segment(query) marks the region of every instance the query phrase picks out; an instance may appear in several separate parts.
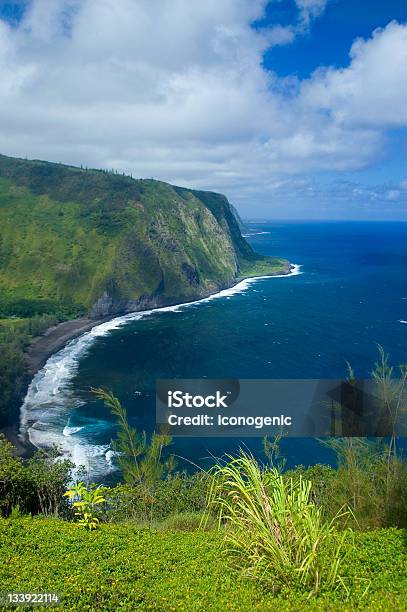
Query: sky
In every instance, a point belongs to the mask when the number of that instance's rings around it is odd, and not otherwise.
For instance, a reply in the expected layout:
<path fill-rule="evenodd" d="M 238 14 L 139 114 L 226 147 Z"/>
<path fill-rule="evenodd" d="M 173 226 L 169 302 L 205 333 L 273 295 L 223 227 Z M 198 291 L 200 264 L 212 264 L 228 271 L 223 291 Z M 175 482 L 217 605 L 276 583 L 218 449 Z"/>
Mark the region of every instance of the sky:
<path fill-rule="evenodd" d="M 407 4 L 406 0 L 139 0 L 0 0 L 0 153 L 114 170 L 145 178 L 154 178 L 193 188 L 223 192 L 245 218 L 282 219 L 316 219 L 407 220 Z"/>

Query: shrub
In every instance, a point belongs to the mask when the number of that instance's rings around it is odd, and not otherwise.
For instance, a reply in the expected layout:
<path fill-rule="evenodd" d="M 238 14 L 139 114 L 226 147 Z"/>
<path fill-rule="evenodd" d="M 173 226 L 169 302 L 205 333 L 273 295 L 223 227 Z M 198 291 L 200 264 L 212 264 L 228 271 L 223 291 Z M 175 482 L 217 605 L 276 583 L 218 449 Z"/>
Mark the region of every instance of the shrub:
<path fill-rule="evenodd" d="M 14 507 L 18 506 L 21 512 L 34 514 L 41 513 L 47 516 L 55 516 L 67 514 L 67 503 L 63 495 L 71 478 L 73 464 L 68 460 L 62 460 L 58 449 L 54 447 L 47 451 L 38 449 L 25 465 L 21 459 L 14 456 L 14 448 L 4 436 L 0 434 L 0 514 L 7 517 Z"/>
<path fill-rule="evenodd" d="M 39 449 L 29 460 L 26 469 L 29 486 L 34 498 L 34 513 L 38 512 L 46 516 L 57 516 L 63 514 L 66 510 L 66 501 L 63 495 L 68 485 L 71 480 L 72 472 L 74 465 L 70 460 L 61 458 L 61 453 L 57 447 L 53 446 L 50 450 Z"/>
<path fill-rule="evenodd" d="M 344 543 L 347 533 L 339 533 L 335 530 L 334 519 L 329 522 L 323 520 L 321 510 L 310 500 L 311 482 L 301 478 L 285 480 L 275 467 L 263 471 L 253 457 L 241 451 L 240 457 L 230 459 L 228 464 L 216 466 L 212 485 L 208 497 L 208 507 L 217 510 L 219 525 L 225 524 L 227 549 L 234 558 L 237 565 L 250 575 L 268 583 L 275 589 L 280 589 L 285 585 L 306 588 L 310 595 L 316 594 L 322 587 L 334 589 L 342 585 L 339 573 L 345 557 Z"/>
<path fill-rule="evenodd" d="M 206 499 L 209 477 L 204 471 L 191 475 L 180 473 L 170 476 L 166 479 L 158 481 L 153 487 L 147 488 L 143 485 L 132 486 L 120 484 L 110 490 L 107 495 L 107 507 L 104 518 L 109 521 L 123 521 L 132 520 L 144 524 L 163 520 L 174 514 L 195 513 L 203 513 L 206 507 Z"/>
<path fill-rule="evenodd" d="M 0 515 L 7 516 L 12 512 L 13 508 L 22 505 L 26 488 L 26 474 L 21 459 L 13 455 L 13 447 L 3 434 L 0 434 Z"/>
<path fill-rule="evenodd" d="M 382 440 L 370 441 L 360 438 L 338 438 L 323 442 L 335 451 L 338 465 L 337 469 L 319 465 L 308 468 L 298 467 L 286 473 L 285 479 L 302 477 L 312 481 L 312 500 L 321 507 L 325 519 L 333 518 L 344 506 L 352 511 L 343 515 L 339 518 L 341 525 L 363 530 L 386 527 L 407 527 L 407 464 L 401 455 L 389 454 L 388 447 Z"/>
<path fill-rule="evenodd" d="M 102 504 L 106 501 L 103 496 L 107 489 L 95 485 L 91 485 L 87 488 L 83 482 L 79 482 L 63 494 L 70 499 L 75 510 L 75 516 L 77 516 L 81 525 L 90 530 L 96 529 L 99 524 L 99 518 L 97 515 L 100 504 Z"/>

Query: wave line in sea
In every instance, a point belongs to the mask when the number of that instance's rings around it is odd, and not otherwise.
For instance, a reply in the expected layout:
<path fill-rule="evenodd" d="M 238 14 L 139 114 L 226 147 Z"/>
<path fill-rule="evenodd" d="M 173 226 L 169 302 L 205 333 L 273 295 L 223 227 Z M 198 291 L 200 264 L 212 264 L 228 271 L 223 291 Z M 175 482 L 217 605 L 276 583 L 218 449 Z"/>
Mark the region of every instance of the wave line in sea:
<path fill-rule="evenodd" d="M 87 427 L 71 427 L 70 418 L 73 410 L 83 404 L 81 400 L 74 397 L 69 384 L 78 369 L 79 362 L 95 340 L 128 323 L 139 320 L 157 313 L 174 312 L 221 298 L 227 298 L 244 292 L 254 283 L 260 280 L 294 276 L 302 274 L 300 265 L 294 265 L 289 274 L 253 277 L 242 280 L 232 287 L 198 300 L 122 315 L 100 324 L 96 324 L 91 330 L 72 340 L 62 349 L 51 356 L 40 371 L 36 373 L 31 382 L 20 410 L 20 437 L 23 441 L 27 439 L 37 448 L 49 448 L 55 444 L 61 449 L 63 456 L 68 457 L 78 467 L 83 465 L 93 479 L 97 479 L 115 470 L 112 451 L 109 445 L 94 444 L 83 434 Z"/>

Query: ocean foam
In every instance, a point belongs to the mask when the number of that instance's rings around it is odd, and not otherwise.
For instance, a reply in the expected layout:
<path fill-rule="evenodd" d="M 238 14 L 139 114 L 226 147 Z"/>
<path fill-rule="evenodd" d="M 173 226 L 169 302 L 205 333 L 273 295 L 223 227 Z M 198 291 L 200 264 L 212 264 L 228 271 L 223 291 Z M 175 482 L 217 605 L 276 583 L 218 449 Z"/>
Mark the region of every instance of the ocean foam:
<path fill-rule="evenodd" d="M 84 429 L 84 427 L 83 426 L 77 427 L 73 427 L 65 426 L 63 431 L 63 435 L 66 436 L 70 436 Z"/>
<path fill-rule="evenodd" d="M 261 231 L 259 232 L 255 232 L 247 234 L 242 234 L 242 236 L 246 238 L 258 235 L 267 235 L 271 233 L 272 232 L 266 231 Z"/>
<path fill-rule="evenodd" d="M 62 349 L 50 357 L 43 368 L 32 379 L 20 411 L 20 436 L 23 440 L 28 438 L 33 445 L 39 448 L 49 448 L 54 444 L 61 448 L 63 455 L 70 458 L 77 467 L 84 465 L 91 479 L 99 479 L 116 469 L 113 460 L 114 454 L 108 445 L 94 445 L 86 435 L 86 426 L 70 427 L 69 420 L 73 409 L 84 404 L 81 400 L 73 396 L 70 386 L 70 382 L 77 371 L 79 362 L 96 339 L 105 336 L 114 330 L 130 322 L 136 321 L 156 313 L 173 312 L 221 298 L 228 298 L 245 292 L 253 284 L 260 280 L 289 277 L 301 274 L 300 265 L 295 265 L 290 273 L 272 276 L 261 276 L 244 279 L 234 286 L 204 298 L 190 302 L 123 315 L 101 324 L 96 325 L 91 330 L 72 340 Z"/>

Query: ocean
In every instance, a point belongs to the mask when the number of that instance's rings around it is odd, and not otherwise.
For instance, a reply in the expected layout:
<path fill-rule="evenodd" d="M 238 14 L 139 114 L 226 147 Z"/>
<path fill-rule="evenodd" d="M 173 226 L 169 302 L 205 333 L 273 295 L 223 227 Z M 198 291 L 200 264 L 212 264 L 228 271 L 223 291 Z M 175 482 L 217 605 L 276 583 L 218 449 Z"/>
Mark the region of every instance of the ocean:
<path fill-rule="evenodd" d="M 31 383 L 21 413 L 22 432 L 38 447 L 57 444 L 78 464 L 86 465 L 92 479 L 109 483 L 119 478 L 109 442 L 115 434 L 114 422 L 107 410 L 90 392 L 90 388 L 103 386 L 112 390 L 127 408 L 131 425 L 152 431 L 155 415 L 155 380 L 162 378 L 339 378 L 346 375 L 346 362 L 351 363 L 358 377 L 368 377 L 377 358 L 377 345 L 381 344 L 389 354 L 394 365 L 407 363 L 407 222 L 276 222 L 248 222 L 245 236 L 255 250 L 263 254 L 281 256 L 300 266 L 296 274 L 283 278 L 264 278 L 242 283 L 213 297 L 196 303 L 119 317 L 70 342 L 62 351 L 52 356 Z M 177 456 L 180 468 L 191 469 L 193 464 L 207 467 L 225 453 L 235 453 L 243 442 L 262 459 L 261 440 L 176 438 L 169 450 Z M 281 447 L 288 466 L 335 462 L 331 452 L 314 439 L 283 439 Z"/>

